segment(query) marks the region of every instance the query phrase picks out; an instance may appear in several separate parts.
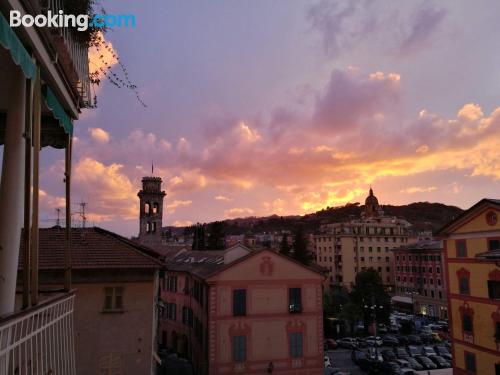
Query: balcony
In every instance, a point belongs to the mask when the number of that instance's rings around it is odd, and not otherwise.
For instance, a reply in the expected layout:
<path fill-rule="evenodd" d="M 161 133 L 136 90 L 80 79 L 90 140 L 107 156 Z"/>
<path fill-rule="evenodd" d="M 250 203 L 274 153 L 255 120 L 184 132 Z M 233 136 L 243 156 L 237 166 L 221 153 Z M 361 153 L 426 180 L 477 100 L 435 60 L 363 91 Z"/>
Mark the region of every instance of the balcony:
<path fill-rule="evenodd" d="M 65 28 L 44 28 L 40 30 L 44 39 L 51 47 L 54 60 L 61 67 L 67 82 L 78 102 L 80 107 L 86 108 L 93 106 L 89 73 L 89 67 L 88 46 L 77 38 L 78 31 L 66 26 Z M 23 0 L 28 10 L 32 15 L 41 14 L 45 14 L 49 11 L 56 15 L 61 10 L 66 14 L 71 14 L 70 10 L 65 7 L 65 3 L 72 3 L 65 0 Z M 88 0 L 81 0 L 82 4 L 88 2 Z"/>
<path fill-rule="evenodd" d="M 48 297 L 36 306 L 11 314 L 0 319 L 0 375 L 29 374 L 58 374 L 75 375 L 73 323 L 74 292 L 60 293 L 56 296 Z"/>

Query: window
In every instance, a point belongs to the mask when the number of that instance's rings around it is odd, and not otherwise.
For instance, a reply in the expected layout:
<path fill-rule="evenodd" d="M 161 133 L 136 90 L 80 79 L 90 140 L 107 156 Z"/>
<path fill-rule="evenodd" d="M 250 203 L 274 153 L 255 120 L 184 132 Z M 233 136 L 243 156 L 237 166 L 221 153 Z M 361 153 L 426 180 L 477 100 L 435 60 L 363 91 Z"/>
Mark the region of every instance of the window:
<path fill-rule="evenodd" d="M 148 213 L 149 215 L 151 208 L 151 206 L 149 202 L 146 202 L 144 205 L 144 213 Z"/>
<path fill-rule="evenodd" d="M 104 302 L 104 306 L 103 311 L 119 311 L 123 310 L 123 287 L 106 287 L 104 289 L 105 297 Z"/>
<path fill-rule="evenodd" d="M 184 306 L 183 307 L 183 313 L 182 318 L 183 324 L 193 327 L 193 311 L 191 308 Z"/>
<path fill-rule="evenodd" d="M 245 362 L 246 360 L 246 336 L 234 336 L 232 337 L 233 361 L 236 362 Z"/>
<path fill-rule="evenodd" d="M 495 324 L 495 338 L 498 343 L 500 340 L 500 321 L 496 321 Z"/>
<path fill-rule="evenodd" d="M 440 290 L 438 293 L 439 299 L 442 299 L 442 293 Z"/>
<path fill-rule="evenodd" d="M 491 251 L 496 250 L 500 250 L 500 239 L 492 239 L 488 241 L 488 250 Z"/>
<path fill-rule="evenodd" d="M 380 253 L 381 251 L 381 247 L 377 247 L 377 252 Z"/>
<path fill-rule="evenodd" d="M 471 373 L 476 373 L 476 359 L 474 354 L 473 353 L 465 352 L 464 357 L 465 355 L 465 363 L 466 371 L 473 372 Z"/>
<path fill-rule="evenodd" d="M 167 319 L 171 320 L 176 321 L 176 315 L 177 307 L 175 303 L 167 303 L 166 305 Z"/>
<path fill-rule="evenodd" d="M 369 252 L 372 252 L 373 251 L 372 247 L 369 247 Z"/>
<path fill-rule="evenodd" d="M 440 274 L 440 267 L 436 267 L 436 273 Z"/>
<path fill-rule="evenodd" d="M 500 281 L 488 280 L 488 288 L 489 298 L 492 299 L 500 299 Z"/>
<path fill-rule="evenodd" d="M 459 293 L 462 294 L 467 295 L 470 293 L 469 288 L 469 281 L 468 277 L 460 277 L 459 280 Z"/>
<path fill-rule="evenodd" d="M 473 331 L 473 320 L 471 315 L 465 314 L 462 317 L 462 328 L 464 332 L 471 333 L 472 335 Z"/>
<path fill-rule="evenodd" d="M 151 232 L 155 233 L 156 231 L 156 222 L 152 222 L 151 231 Z"/>
<path fill-rule="evenodd" d="M 292 358 L 299 358 L 303 356 L 303 336 L 301 332 L 294 332 L 290 334 L 290 353 Z"/>
<path fill-rule="evenodd" d="M 236 316 L 242 316 L 246 315 L 246 290 L 244 289 L 237 289 L 233 291 L 233 315 Z"/>
<path fill-rule="evenodd" d="M 289 312 L 294 313 L 302 312 L 301 311 L 301 288 L 289 288 Z"/>
<path fill-rule="evenodd" d="M 456 253 L 456 257 L 467 257 L 466 241 L 464 240 L 457 240 L 455 241 Z"/>
<path fill-rule="evenodd" d="M 152 213 L 155 214 L 157 214 L 159 209 L 158 203 L 154 202 L 156 203 L 153 203 L 152 209 Z"/>
<path fill-rule="evenodd" d="M 386 262 L 390 262 L 390 258 L 388 257 L 386 257 L 385 260 Z"/>
<path fill-rule="evenodd" d="M 184 293 L 186 294 L 190 294 L 190 285 L 189 278 L 187 275 L 185 278 Z"/>
<path fill-rule="evenodd" d="M 167 291 L 174 292 L 174 293 L 177 292 L 177 276 L 172 275 L 168 275 L 167 278 L 167 282 L 166 287 Z"/>

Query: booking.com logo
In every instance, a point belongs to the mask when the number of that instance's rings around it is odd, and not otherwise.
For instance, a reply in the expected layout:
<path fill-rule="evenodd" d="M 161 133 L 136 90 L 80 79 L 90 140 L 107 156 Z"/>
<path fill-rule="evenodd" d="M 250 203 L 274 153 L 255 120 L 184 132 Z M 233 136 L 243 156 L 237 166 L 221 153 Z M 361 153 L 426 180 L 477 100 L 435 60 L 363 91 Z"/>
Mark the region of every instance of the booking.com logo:
<path fill-rule="evenodd" d="M 35 26 L 40 27 L 73 27 L 80 31 L 84 31 L 89 28 L 99 28 L 128 27 L 135 28 L 136 24 L 135 16 L 131 14 L 118 15 L 112 14 L 97 14 L 91 17 L 88 15 L 79 15 L 65 14 L 61 9 L 57 13 L 50 10 L 45 14 L 39 14 L 34 16 L 29 14 L 22 15 L 20 11 L 12 10 L 10 12 L 9 26 L 14 27 L 20 26 L 29 27 Z"/>

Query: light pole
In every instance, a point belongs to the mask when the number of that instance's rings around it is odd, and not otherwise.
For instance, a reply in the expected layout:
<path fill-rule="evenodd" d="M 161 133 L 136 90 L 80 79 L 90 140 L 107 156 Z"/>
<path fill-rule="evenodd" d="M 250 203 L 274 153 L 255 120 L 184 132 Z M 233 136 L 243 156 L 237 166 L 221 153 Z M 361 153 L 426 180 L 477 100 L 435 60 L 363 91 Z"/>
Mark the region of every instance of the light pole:
<path fill-rule="evenodd" d="M 374 300 L 374 298 L 372 298 L 372 304 L 369 305 L 365 304 L 364 307 L 365 309 L 370 311 L 374 326 L 375 347 L 375 352 L 376 360 L 378 360 L 378 356 L 377 337 L 377 329 L 376 312 L 378 308 L 380 310 L 384 308 L 382 305 L 377 305 Z"/>
<path fill-rule="evenodd" d="M 419 292 L 415 290 L 412 290 L 405 293 L 411 296 L 412 312 L 412 324 L 413 322 L 412 332 L 415 327 L 415 314 L 414 297 L 415 295 L 419 295 Z"/>

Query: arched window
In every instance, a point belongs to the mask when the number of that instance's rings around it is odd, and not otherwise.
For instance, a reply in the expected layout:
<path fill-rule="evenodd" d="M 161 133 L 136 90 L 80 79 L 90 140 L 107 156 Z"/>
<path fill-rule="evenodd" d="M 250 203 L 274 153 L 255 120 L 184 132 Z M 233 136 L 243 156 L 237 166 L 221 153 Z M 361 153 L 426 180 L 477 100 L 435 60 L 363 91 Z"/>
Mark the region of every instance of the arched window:
<path fill-rule="evenodd" d="M 149 214 L 151 210 L 151 206 L 149 202 L 146 202 L 144 205 L 144 213 L 148 214 L 148 212 Z"/>
<path fill-rule="evenodd" d="M 157 214 L 159 209 L 159 206 L 157 202 L 156 202 L 154 203 L 153 204 L 152 209 L 152 213 L 155 214 Z"/>

